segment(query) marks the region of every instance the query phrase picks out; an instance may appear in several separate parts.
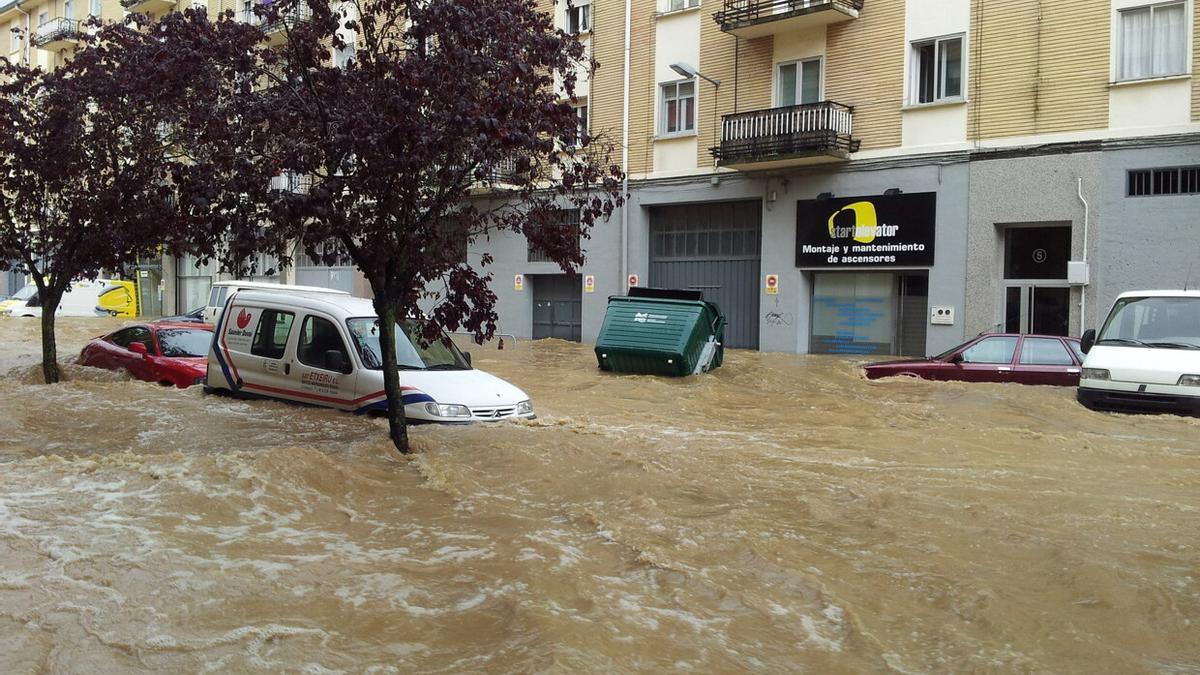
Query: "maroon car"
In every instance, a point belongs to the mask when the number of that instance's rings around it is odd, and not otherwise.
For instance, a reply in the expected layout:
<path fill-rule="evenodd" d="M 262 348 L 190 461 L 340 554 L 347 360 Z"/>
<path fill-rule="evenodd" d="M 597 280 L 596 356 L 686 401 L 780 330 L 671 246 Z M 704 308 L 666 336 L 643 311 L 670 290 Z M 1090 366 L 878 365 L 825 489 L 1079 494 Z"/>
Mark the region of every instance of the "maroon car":
<path fill-rule="evenodd" d="M 116 370 L 126 370 L 139 379 L 185 388 L 201 382 L 206 373 L 208 349 L 212 339 L 212 326 L 207 324 L 155 322 L 131 325 L 107 335 L 94 338 L 81 351 L 79 363 L 83 365 Z"/>
<path fill-rule="evenodd" d="M 913 359 L 874 363 L 864 366 L 866 377 L 872 379 L 894 376 L 907 376 L 933 380 L 956 380 L 978 382 L 1009 382 L 1066 386 L 1078 386 L 1083 357 L 1078 339 L 1046 335 L 985 333 L 940 355 L 926 359 Z"/>

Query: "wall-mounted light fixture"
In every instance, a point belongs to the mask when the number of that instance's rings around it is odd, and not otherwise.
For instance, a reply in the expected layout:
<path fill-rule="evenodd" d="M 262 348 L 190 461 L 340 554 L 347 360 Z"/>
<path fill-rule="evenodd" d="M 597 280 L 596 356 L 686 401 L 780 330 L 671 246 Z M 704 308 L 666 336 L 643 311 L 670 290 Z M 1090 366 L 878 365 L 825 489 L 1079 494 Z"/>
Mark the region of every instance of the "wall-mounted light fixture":
<path fill-rule="evenodd" d="M 670 65 L 670 69 L 684 78 L 691 79 L 699 77 L 713 84 L 714 86 L 719 87 L 721 81 L 706 76 L 701 73 L 694 67 L 684 62 L 677 62 Z"/>
<path fill-rule="evenodd" d="M 824 192 L 817 195 L 816 200 L 827 200 L 833 198 L 833 193 L 829 192 Z"/>
<path fill-rule="evenodd" d="M 901 189 L 896 187 L 892 187 L 885 190 L 883 194 L 886 196 L 893 196 L 898 195 L 902 193 Z"/>

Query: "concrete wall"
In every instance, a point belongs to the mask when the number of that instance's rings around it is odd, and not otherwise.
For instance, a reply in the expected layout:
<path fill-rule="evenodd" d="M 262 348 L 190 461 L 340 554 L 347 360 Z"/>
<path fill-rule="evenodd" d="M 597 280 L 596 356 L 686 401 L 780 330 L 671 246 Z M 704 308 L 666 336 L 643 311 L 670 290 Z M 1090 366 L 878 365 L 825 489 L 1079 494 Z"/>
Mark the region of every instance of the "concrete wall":
<path fill-rule="evenodd" d="M 1102 160 L 1102 209 L 1104 217 L 1092 231 L 1098 248 L 1092 271 L 1094 295 L 1089 312 L 1088 327 L 1097 327 L 1119 293 L 1132 290 L 1182 288 L 1190 275 L 1190 288 L 1200 288 L 1200 194 L 1127 197 L 1127 171 L 1133 169 L 1174 167 L 1200 164 L 1200 137 L 1194 143 L 1186 146 L 1105 151 Z"/>
<path fill-rule="evenodd" d="M 1092 234 L 1089 238 L 1089 259 L 1092 263 L 1094 281 L 1097 267 L 1095 230 L 1104 209 L 1102 196 L 1108 189 L 1102 181 L 1100 153 L 1095 151 L 1070 154 L 992 159 L 977 154 L 970 164 L 969 191 L 970 208 L 966 284 L 966 335 L 993 329 L 1003 318 L 1003 289 L 1000 282 L 1003 274 L 1003 225 L 1040 223 L 1053 224 L 1069 224 L 1072 228 L 1071 260 L 1079 260 L 1083 252 L 1083 207 L 1077 195 L 1079 177 L 1083 179 L 1083 196 L 1088 201 Z M 1071 291 L 1071 334 L 1079 335 L 1079 288 Z M 1089 288 L 1087 303 L 1090 308 L 1095 306 L 1095 291 Z"/>

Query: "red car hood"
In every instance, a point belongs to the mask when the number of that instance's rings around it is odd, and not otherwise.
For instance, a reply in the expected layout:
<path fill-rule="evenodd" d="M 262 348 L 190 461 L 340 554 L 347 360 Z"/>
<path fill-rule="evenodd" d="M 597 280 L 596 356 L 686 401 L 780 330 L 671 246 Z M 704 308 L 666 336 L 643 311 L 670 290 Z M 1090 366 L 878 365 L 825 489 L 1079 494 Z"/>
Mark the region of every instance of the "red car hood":
<path fill-rule="evenodd" d="M 862 366 L 867 369 L 874 369 L 908 366 L 940 362 L 934 359 L 926 358 L 921 359 L 905 359 L 871 363 Z"/>

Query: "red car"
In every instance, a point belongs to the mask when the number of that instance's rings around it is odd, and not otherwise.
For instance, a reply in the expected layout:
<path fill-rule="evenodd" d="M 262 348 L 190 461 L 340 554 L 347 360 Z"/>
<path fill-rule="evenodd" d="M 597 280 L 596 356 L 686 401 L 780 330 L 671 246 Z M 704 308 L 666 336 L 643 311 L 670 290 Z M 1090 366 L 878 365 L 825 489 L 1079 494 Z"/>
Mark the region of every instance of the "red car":
<path fill-rule="evenodd" d="M 79 363 L 83 365 L 116 370 L 126 370 L 139 379 L 182 388 L 201 383 L 206 374 L 208 349 L 214 333 L 210 324 L 154 322 L 131 325 L 107 335 L 94 338 L 81 351 Z"/>
<path fill-rule="evenodd" d="M 1009 382 L 1066 386 L 1078 386 L 1083 358 L 1078 339 L 1046 335 L 985 333 L 940 355 L 926 359 L 914 359 L 874 363 L 864 366 L 866 377 L 872 379 L 894 376 L 907 376 L 933 380 L 956 380 L 978 382 Z"/>

